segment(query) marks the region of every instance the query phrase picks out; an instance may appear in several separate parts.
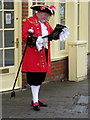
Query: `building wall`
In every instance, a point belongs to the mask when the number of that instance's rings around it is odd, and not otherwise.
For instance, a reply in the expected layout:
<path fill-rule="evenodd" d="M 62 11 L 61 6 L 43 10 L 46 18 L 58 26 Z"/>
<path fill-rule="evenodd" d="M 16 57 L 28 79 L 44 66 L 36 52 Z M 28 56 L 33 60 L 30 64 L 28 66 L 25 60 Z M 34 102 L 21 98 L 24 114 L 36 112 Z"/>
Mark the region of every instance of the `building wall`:
<path fill-rule="evenodd" d="M 47 74 L 45 81 L 46 83 L 48 81 L 60 79 L 61 80 L 67 80 L 68 76 L 68 57 L 64 57 L 64 59 L 57 60 L 51 61 L 51 74 Z M 29 13 L 28 8 L 28 2 L 23 2 L 22 5 L 22 24 L 24 24 L 25 20 L 28 16 L 28 11 Z M 23 82 L 23 88 L 26 87 L 27 83 L 26 78 L 26 74 L 24 73 L 22 74 L 23 78 L 22 76 Z M 22 48 L 23 46 L 23 51 L 25 46 L 25 45 L 23 42 Z M 53 54 L 53 53 L 51 50 L 52 54 Z"/>
<path fill-rule="evenodd" d="M 66 40 L 65 45 L 65 49 L 63 50 L 60 49 L 60 41 L 54 41 L 54 39 L 51 43 L 51 61 L 52 59 L 51 66 L 52 64 L 51 74 L 46 76 L 46 81 L 57 79 L 61 79 L 67 78 L 68 80 L 68 64 L 69 62 L 69 65 L 72 64 L 72 60 L 68 62 L 68 61 L 69 53 L 69 43 L 72 42 L 86 41 L 87 43 L 87 47 L 86 45 L 87 52 L 90 52 L 90 35 L 89 33 L 90 29 L 90 25 L 89 21 L 90 17 L 89 12 L 90 6 L 90 2 L 75 2 L 71 1 L 73 2 L 66 2 L 65 5 L 65 24 L 70 27 L 69 28 L 70 35 L 69 36 Z M 60 23 L 60 4 L 64 2 L 48 2 L 47 1 L 48 5 L 52 5 L 52 4 L 56 6 L 56 11 L 57 9 L 55 16 L 52 16 L 49 22 L 50 22 L 51 26 L 54 28 L 57 23 Z M 32 15 L 32 11 L 29 9 L 32 3 L 30 2 L 29 4 L 25 2 L 26 3 L 23 3 L 23 21 L 24 22 L 27 17 Z M 25 73 L 23 76 L 23 81 L 24 83 L 26 79 L 25 77 Z M 72 73 L 69 69 L 69 77 Z M 86 59 L 85 63 L 85 65 L 87 61 Z M 81 61 L 82 63 L 83 65 L 83 61 Z M 79 67 L 80 68 L 81 68 L 80 64 Z M 85 69 L 84 66 L 83 69 Z M 53 18 L 53 22 L 52 20 Z M 24 49 L 24 46 L 23 47 Z M 79 72 L 78 73 L 79 75 Z M 25 86 L 25 83 L 24 84 Z"/>
<path fill-rule="evenodd" d="M 90 9 L 90 2 L 89 0 L 88 7 L 88 51 L 90 55 L 90 11 L 89 13 Z"/>
<path fill-rule="evenodd" d="M 60 45 L 61 45 L 60 41 L 54 41 L 54 39 L 51 43 L 51 74 L 48 74 L 46 78 L 46 81 L 49 81 L 58 79 L 69 80 L 69 76 L 71 75 L 72 75 L 72 77 L 74 72 L 79 75 L 81 71 L 85 70 L 85 69 L 87 66 L 87 57 L 86 55 L 87 53 L 85 52 L 80 48 L 81 49 L 77 51 L 76 50 L 74 55 L 73 50 L 69 50 L 70 45 L 69 42 L 77 43 L 81 41 L 86 41 L 87 43 L 83 49 L 85 48 L 85 51 L 87 50 L 88 53 L 88 57 L 90 56 L 90 21 L 90 13 L 89 15 L 90 7 L 90 2 L 86 2 L 86 1 L 80 3 L 79 1 L 74 1 L 76 2 L 71 1 L 73 2 L 66 2 L 65 13 L 65 24 L 69 26 L 69 30 L 70 34 L 68 38 L 66 39 L 65 48 L 64 50 L 60 49 Z M 2 91 L 11 90 L 13 85 L 14 81 L 19 65 L 21 59 L 23 50 L 24 51 L 25 44 L 24 43 L 20 44 L 22 40 L 21 37 L 21 18 L 22 20 L 22 25 L 25 21 L 25 20 L 27 17 L 32 15 L 32 10 L 30 10 L 30 7 L 32 3 L 32 1 L 25 0 L 21 0 L 24 2 L 14 2 L 15 8 L 15 19 L 14 17 L 15 25 L 15 35 L 14 39 L 15 45 L 15 55 L 14 62 L 15 60 L 15 65 L 11 66 L 6 66 L 0 67 L 0 85 L 4 85 L 2 86 L 4 87 L 0 86 L 0 90 Z M 48 2 L 47 1 L 48 5 L 53 4 L 56 6 L 57 10 L 55 16 L 51 17 L 50 21 L 49 21 L 53 28 L 54 28 L 57 23 L 61 23 L 60 19 L 60 6 L 61 2 L 60 0 L 58 4 L 58 2 Z M 21 72 L 20 72 L 16 86 L 16 89 L 21 88 L 22 88 L 22 81 L 23 83 L 23 87 L 26 87 L 27 82 L 25 73 L 24 73 L 21 75 Z M 1 44 L 2 42 L 4 47 L 4 31 L 6 28 L 4 29 L 4 23 L 5 25 L 4 16 L 4 9 L 1 9 L 1 5 L 0 7 L 0 11 L 3 12 L 2 17 L 3 29 L 1 28 L 0 30 L 3 31 L 3 36 L 1 39 Z M 6 13 L 7 11 L 11 12 L 14 10 L 5 9 Z M 71 57 L 76 59 L 69 60 L 70 56 L 73 56 Z M 78 69 L 73 70 L 73 65 Z M 6 46 L 5 49 L 1 47 L 0 50 L 6 50 Z M 81 53 L 85 54 L 83 58 Z M 70 68 L 71 65 L 72 69 L 70 70 L 67 69 Z M 3 3 L 5 1 L 3 0 L 2 5 L 4 7 Z M 35 2 L 40 0 L 33 0 Z M 77 61 L 81 62 L 80 63 L 79 65 Z M 3 53 L 3 58 L 5 58 L 4 55 Z M 7 27 L 7 30 L 9 30 L 12 28 L 8 29 Z M 22 10 L 22 15 L 21 16 L 21 12 Z M 72 51 L 72 55 L 70 52 Z M 89 62 L 88 60 L 88 64 L 89 66 Z M 21 53 L 21 48 L 22 50 L 22 52 Z M 73 46 L 73 45 L 71 46 L 72 48 Z M 78 48 L 79 48 L 79 46 L 77 46 Z M 82 65 L 83 67 L 83 68 L 81 67 Z M 21 76 L 23 76 L 23 78 L 22 78 Z M 41 0 L 43 1 L 45 0 Z M 76 58 L 75 56 L 76 54 Z M 78 55 L 78 59 L 77 57 Z"/>

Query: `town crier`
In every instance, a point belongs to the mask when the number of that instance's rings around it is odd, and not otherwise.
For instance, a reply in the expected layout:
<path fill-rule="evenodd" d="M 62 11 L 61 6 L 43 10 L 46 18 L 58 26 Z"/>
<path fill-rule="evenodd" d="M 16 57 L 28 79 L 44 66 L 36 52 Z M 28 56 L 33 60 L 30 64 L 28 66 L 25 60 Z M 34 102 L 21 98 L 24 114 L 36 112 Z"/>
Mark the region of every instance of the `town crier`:
<path fill-rule="evenodd" d="M 48 38 L 44 38 L 44 40 L 42 37 L 47 35 L 51 33 L 53 30 L 48 21 L 50 16 L 55 14 L 55 12 L 56 8 L 54 6 L 40 5 L 33 5 L 35 6 L 31 6 L 31 9 L 38 11 L 38 12 L 34 14 L 34 16 L 27 18 L 26 21 L 23 26 L 22 33 L 22 40 L 27 43 L 27 37 L 30 35 L 36 37 L 37 37 L 36 43 L 37 44 L 33 47 L 28 46 L 23 60 L 22 67 L 22 72 L 25 72 L 27 77 L 27 81 L 31 88 L 32 96 L 32 104 L 33 108 L 35 111 L 39 111 L 40 110 L 40 106 L 47 107 L 47 104 L 44 103 L 43 100 L 39 99 L 38 96 L 41 84 L 44 82 L 45 78 L 47 73 L 50 73 L 51 66 L 50 63 L 50 41 L 48 41 Z M 42 46 L 39 45 L 42 43 Z"/>
<path fill-rule="evenodd" d="M 54 15 L 56 10 L 55 6 L 39 5 L 33 5 L 35 6 L 31 6 L 31 9 L 35 10 L 38 12 L 34 14 L 34 16 L 27 18 L 26 21 L 23 26 L 22 33 L 22 40 L 26 43 L 28 43 L 28 47 L 27 47 L 25 55 L 23 60 L 22 67 L 22 72 L 25 72 L 27 77 L 27 82 L 30 86 L 32 94 L 32 104 L 33 108 L 35 111 L 39 111 L 40 110 L 40 106 L 45 107 L 47 107 L 47 103 L 46 105 L 43 100 L 40 99 L 38 95 L 39 95 L 40 85 L 41 87 L 42 82 L 44 82 L 46 75 L 50 73 L 51 66 L 50 53 L 50 40 L 55 39 L 55 40 L 60 38 L 60 40 L 65 40 L 68 34 L 67 29 L 67 27 L 59 24 L 58 23 L 53 31 L 53 29 L 50 25 L 48 21 L 50 16 Z M 49 37 L 44 37 L 47 36 Z"/>

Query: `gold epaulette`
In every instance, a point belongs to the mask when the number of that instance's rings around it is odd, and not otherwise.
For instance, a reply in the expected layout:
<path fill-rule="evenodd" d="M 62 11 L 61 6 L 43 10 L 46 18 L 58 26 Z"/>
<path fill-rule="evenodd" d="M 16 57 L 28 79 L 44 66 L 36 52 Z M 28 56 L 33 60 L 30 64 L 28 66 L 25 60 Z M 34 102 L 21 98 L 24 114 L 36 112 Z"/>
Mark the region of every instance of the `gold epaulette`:
<path fill-rule="evenodd" d="M 22 20 L 22 22 L 26 22 L 26 18 Z"/>
<path fill-rule="evenodd" d="M 38 22 L 38 19 L 34 18 L 29 18 L 31 19 L 26 19 L 32 24 L 34 24 Z"/>

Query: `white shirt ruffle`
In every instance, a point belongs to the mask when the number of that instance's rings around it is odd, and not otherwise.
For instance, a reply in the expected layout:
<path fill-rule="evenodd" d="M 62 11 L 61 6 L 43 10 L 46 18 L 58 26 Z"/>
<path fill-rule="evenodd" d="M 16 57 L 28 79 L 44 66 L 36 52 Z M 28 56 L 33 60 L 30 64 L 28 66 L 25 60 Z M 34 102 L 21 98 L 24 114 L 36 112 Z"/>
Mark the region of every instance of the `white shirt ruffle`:
<path fill-rule="evenodd" d="M 42 36 L 40 36 L 38 37 L 36 42 L 36 46 L 38 50 L 38 51 L 42 50 L 43 45 L 44 47 L 44 48 L 48 49 L 48 38 L 41 38 L 43 37 L 47 35 L 48 35 L 48 31 L 46 25 L 45 27 L 44 23 L 40 22 L 42 31 Z M 46 44 L 43 44 L 44 43 Z"/>

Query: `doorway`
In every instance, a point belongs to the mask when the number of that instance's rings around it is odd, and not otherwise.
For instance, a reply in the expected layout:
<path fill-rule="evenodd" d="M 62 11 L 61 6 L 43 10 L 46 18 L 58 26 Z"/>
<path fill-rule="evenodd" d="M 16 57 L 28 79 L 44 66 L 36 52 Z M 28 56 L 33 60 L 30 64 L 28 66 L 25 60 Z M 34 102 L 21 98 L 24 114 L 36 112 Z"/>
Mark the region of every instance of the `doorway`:
<path fill-rule="evenodd" d="M 21 24 L 20 20 L 21 16 L 20 17 L 21 13 L 21 9 L 20 11 L 21 3 L 19 2 L 14 2 L 14 0 L 10 0 L 10 2 L 7 2 L 7 0 L 0 0 L 0 86 L 1 84 L 0 89 L 0 91 L 4 91 L 11 90 L 13 86 L 16 74 L 18 67 L 20 57 L 21 53 L 21 43 L 20 45 L 21 39 Z M 16 88 L 20 88 L 21 87 L 21 83 L 20 80 L 21 82 L 20 76 L 18 82 L 17 80 Z"/>

